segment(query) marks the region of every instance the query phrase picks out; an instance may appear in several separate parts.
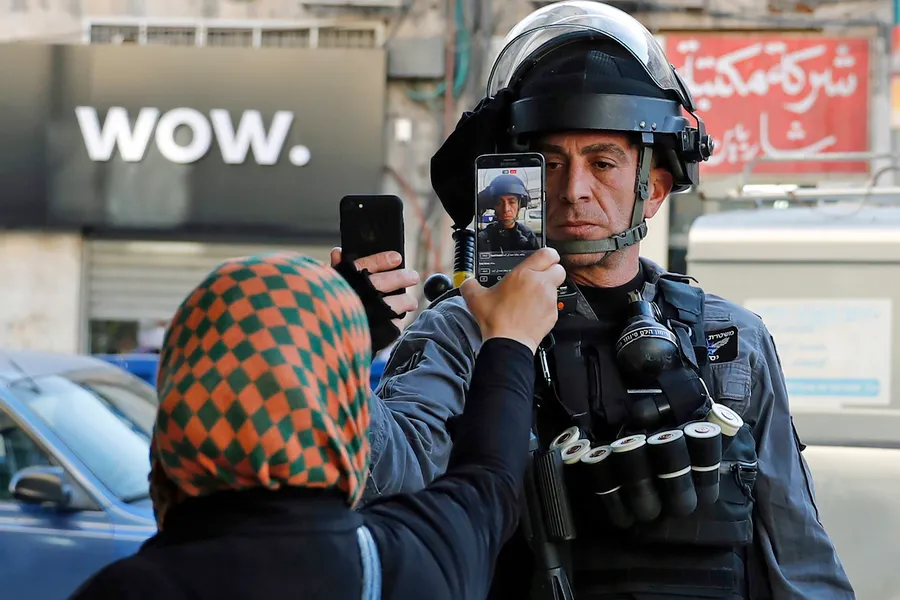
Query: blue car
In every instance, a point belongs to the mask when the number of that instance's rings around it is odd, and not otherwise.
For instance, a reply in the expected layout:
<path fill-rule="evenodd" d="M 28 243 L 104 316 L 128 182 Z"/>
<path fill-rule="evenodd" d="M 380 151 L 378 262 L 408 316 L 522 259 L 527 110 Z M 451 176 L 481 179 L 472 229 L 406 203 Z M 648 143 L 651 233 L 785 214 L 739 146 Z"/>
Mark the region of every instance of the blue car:
<path fill-rule="evenodd" d="M 1 597 L 13 599 L 54 600 L 65 598 L 96 571 L 117 559 L 133 554 L 156 530 L 148 489 L 149 442 L 157 408 L 156 393 L 146 382 L 104 361 L 82 356 L 0 351 L 0 575 Z"/>

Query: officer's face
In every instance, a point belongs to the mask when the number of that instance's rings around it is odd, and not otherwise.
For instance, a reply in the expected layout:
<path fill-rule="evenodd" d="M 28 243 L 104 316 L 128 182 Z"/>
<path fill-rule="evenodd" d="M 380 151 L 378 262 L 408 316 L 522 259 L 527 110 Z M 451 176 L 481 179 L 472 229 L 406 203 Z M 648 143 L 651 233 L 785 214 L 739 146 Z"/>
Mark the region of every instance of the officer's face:
<path fill-rule="evenodd" d="M 547 169 L 547 238 L 558 240 L 598 240 L 622 233 L 630 227 L 635 199 L 635 182 L 638 151 L 624 134 L 596 132 L 571 132 L 545 136 L 536 147 L 545 157 Z M 653 168 L 650 179 L 650 197 L 645 204 L 645 218 L 653 216 L 671 189 L 671 176 L 665 169 Z M 567 255 L 564 259 L 567 267 L 591 266 L 602 260 L 603 254 Z"/>
<path fill-rule="evenodd" d="M 508 229 L 514 226 L 518 215 L 519 201 L 517 197 L 510 195 L 506 195 L 499 198 L 495 209 L 497 221 L 501 223 L 504 228 Z"/>

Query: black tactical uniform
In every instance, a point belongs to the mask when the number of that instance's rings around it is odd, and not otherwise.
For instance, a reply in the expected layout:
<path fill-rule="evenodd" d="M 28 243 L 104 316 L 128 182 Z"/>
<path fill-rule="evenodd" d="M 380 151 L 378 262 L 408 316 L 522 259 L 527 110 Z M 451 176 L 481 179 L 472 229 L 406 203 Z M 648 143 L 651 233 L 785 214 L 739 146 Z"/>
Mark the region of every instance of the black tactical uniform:
<path fill-rule="evenodd" d="M 534 434 L 521 528 L 498 559 L 492 599 L 659 599 L 854 598 L 850 584 L 816 512 L 808 469 L 790 418 L 786 388 L 772 338 L 759 318 L 741 307 L 704 291 L 643 258 L 635 280 L 618 289 L 578 288 L 570 282 L 562 289 L 560 321 L 539 350 Z M 637 154 L 633 217 L 629 229 L 604 240 L 547 241 L 563 255 L 612 253 L 637 243 L 647 234 L 644 212 L 652 161 L 670 170 L 674 193 L 699 184 L 699 166 L 714 150 L 690 93 L 651 34 L 628 14 L 598 2 L 566 1 L 538 9 L 513 28 L 494 66 L 485 99 L 463 119 L 432 160 L 432 183 L 458 228 L 471 223 L 476 192 L 471 166 L 479 154 L 531 151 L 536 138 L 545 133 L 592 130 L 631 135 Z M 411 424 L 402 440 L 386 426 L 373 432 L 373 494 L 414 488 L 417 470 L 425 482 L 439 475 L 450 451 L 447 428 L 461 407 L 481 337 L 463 301 L 450 292 L 409 327 L 394 350 L 377 393 L 385 406 Z"/>
<path fill-rule="evenodd" d="M 540 248 L 540 243 L 536 235 L 526 225 L 516 222 L 512 228 L 504 228 L 500 222 L 493 222 L 478 233 L 478 250 L 489 250 L 493 252 L 511 252 L 536 250 Z"/>
<path fill-rule="evenodd" d="M 511 252 L 535 250 L 540 249 L 540 243 L 533 231 L 518 221 L 510 228 L 505 228 L 499 219 L 500 215 L 496 212 L 502 198 L 512 196 L 517 199 L 519 210 L 526 208 L 530 196 L 524 183 L 520 178 L 513 174 L 504 173 L 494 178 L 487 187 L 478 194 L 478 201 L 479 213 L 491 209 L 495 210 L 495 220 L 478 233 L 478 251 Z"/>

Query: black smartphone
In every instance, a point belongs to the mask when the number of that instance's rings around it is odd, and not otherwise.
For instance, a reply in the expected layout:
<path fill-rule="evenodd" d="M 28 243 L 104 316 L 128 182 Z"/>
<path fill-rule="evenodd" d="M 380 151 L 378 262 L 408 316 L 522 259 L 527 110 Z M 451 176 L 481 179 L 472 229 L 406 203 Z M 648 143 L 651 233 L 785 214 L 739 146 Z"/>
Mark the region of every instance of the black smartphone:
<path fill-rule="evenodd" d="M 546 246 L 545 217 L 545 162 L 543 156 L 537 153 L 515 153 L 511 154 L 492 154 L 479 156 L 475 163 L 476 187 L 477 191 L 475 217 L 475 275 L 482 286 L 491 286 L 495 284 L 533 252 Z"/>
<path fill-rule="evenodd" d="M 397 251 L 401 257 L 401 265 L 397 268 L 405 268 L 405 237 L 402 200 L 394 195 L 349 195 L 342 198 L 340 205 L 340 221 L 342 256 L 348 259 L 353 260 L 387 251 Z M 392 295 L 405 293 L 404 288 L 391 293 Z"/>

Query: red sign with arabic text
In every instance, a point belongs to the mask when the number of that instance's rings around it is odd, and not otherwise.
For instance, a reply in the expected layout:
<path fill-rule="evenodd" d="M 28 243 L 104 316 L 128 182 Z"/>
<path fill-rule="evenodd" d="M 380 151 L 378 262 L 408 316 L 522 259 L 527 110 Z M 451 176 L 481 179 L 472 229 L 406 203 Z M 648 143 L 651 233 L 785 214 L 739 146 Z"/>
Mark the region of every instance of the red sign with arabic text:
<path fill-rule="evenodd" d="M 706 34 L 688 35 L 666 34 L 665 39 L 668 58 L 682 76 L 693 93 L 697 109 L 716 145 L 714 155 L 700 167 L 703 175 L 740 173 L 748 161 L 763 155 L 776 156 L 783 153 L 864 152 L 869 150 L 869 40 L 860 38 L 836 38 Z M 867 162 L 818 162 L 761 163 L 753 167 L 753 173 L 813 173 L 822 172 L 867 173 Z"/>

